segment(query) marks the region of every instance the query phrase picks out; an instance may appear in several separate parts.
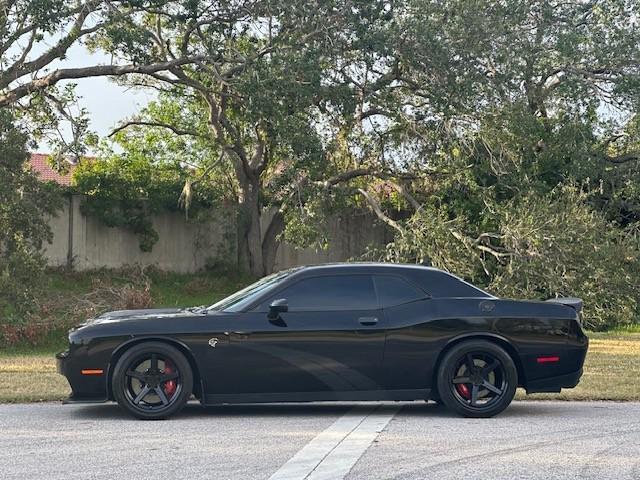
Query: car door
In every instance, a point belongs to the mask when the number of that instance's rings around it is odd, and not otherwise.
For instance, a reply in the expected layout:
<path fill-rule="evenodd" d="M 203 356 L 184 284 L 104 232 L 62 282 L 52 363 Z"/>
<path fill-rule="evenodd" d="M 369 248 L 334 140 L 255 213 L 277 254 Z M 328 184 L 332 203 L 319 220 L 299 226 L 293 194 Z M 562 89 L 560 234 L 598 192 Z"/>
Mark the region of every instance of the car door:
<path fill-rule="evenodd" d="M 256 400 L 276 399 L 319 399 L 350 398 L 357 393 L 379 390 L 383 382 L 382 361 L 385 338 L 385 325 L 371 275 L 332 275 L 304 277 L 272 294 L 253 310 L 238 315 L 231 332 L 225 364 L 233 373 L 233 379 L 228 378 L 224 390 L 226 394 L 248 396 L 248 401 L 253 393 Z M 287 299 L 288 311 L 282 312 L 275 318 L 269 318 L 269 305 L 275 299 Z"/>
<path fill-rule="evenodd" d="M 430 375 L 434 355 L 438 353 L 432 346 L 440 337 L 438 333 L 430 331 L 428 322 L 436 315 L 433 302 L 427 293 L 417 286 L 404 278 L 392 275 L 375 275 L 374 280 L 384 314 L 387 331 L 384 360 L 385 386 L 391 390 L 418 390 L 430 387 Z"/>

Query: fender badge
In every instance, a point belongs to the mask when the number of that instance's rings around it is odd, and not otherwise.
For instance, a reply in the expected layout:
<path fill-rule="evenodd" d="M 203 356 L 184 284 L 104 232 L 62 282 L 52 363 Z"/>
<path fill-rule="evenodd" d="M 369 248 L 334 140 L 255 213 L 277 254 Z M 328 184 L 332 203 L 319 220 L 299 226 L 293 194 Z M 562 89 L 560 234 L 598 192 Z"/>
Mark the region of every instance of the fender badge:
<path fill-rule="evenodd" d="M 490 312 L 494 310 L 495 306 L 494 302 L 488 301 L 484 301 L 480 302 L 479 307 L 482 312 Z"/>
<path fill-rule="evenodd" d="M 212 346 L 210 347 L 215 348 L 218 342 L 218 338 L 214 338 L 216 337 L 212 338 L 208 341 L 209 346 Z"/>

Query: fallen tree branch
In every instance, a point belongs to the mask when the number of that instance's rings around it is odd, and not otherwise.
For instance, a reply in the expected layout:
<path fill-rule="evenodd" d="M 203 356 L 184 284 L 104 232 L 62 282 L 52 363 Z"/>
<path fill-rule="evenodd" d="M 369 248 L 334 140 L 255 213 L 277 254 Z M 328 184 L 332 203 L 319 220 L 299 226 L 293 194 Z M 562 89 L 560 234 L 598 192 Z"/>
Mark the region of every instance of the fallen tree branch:
<path fill-rule="evenodd" d="M 405 232 L 403 227 L 397 222 L 386 215 L 383 211 L 379 203 L 364 189 L 358 188 L 357 190 L 367 201 L 378 218 L 393 228 L 397 231 L 404 237 Z"/>

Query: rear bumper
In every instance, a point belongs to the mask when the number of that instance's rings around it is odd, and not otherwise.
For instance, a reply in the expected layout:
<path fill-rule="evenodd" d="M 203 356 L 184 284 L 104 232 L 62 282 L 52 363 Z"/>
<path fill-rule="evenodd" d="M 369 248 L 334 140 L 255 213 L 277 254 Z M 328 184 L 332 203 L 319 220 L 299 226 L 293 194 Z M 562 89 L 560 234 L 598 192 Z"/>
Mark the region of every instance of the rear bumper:
<path fill-rule="evenodd" d="M 582 368 L 577 371 L 567 374 L 530 381 L 527 383 L 526 390 L 528 394 L 533 393 L 555 393 L 559 392 L 564 388 L 573 388 L 578 384 L 583 372 Z"/>

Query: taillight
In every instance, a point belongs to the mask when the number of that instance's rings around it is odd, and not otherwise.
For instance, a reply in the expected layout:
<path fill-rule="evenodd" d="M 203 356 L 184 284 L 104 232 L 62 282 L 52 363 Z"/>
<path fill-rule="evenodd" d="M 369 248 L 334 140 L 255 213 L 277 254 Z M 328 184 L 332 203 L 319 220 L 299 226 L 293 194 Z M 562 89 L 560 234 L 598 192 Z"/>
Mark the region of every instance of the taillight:
<path fill-rule="evenodd" d="M 551 363 L 555 363 L 559 362 L 560 358 L 559 356 L 540 356 L 536 358 L 537 362 L 537 363 L 542 364 Z"/>

